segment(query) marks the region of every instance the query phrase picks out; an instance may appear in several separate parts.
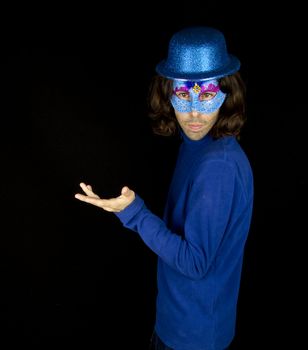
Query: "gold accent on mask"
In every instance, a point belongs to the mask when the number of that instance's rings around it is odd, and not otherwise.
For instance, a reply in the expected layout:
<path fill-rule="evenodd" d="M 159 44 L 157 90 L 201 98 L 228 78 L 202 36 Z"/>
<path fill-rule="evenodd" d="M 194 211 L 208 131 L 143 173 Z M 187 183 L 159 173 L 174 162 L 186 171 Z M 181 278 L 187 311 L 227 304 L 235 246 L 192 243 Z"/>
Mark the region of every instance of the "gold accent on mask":
<path fill-rule="evenodd" d="M 199 93 L 201 90 L 201 88 L 196 82 L 192 89 L 195 93 Z"/>

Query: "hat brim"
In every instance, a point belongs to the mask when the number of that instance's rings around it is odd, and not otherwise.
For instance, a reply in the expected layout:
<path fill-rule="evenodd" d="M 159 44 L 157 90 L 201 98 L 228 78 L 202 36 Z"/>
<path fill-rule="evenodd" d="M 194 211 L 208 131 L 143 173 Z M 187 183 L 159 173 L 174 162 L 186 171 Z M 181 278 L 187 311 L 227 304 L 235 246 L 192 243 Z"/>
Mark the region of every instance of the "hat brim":
<path fill-rule="evenodd" d="M 229 63 L 225 66 L 218 70 L 213 71 L 201 72 L 190 72 L 176 71 L 169 69 L 166 64 L 166 60 L 162 60 L 156 67 L 156 72 L 160 75 L 169 79 L 174 79 L 188 81 L 207 80 L 220 78 L 229 75 L 233 74 L 239 70 L 241 64 L 238 58 L 232 55 L 229 55 Z"/>

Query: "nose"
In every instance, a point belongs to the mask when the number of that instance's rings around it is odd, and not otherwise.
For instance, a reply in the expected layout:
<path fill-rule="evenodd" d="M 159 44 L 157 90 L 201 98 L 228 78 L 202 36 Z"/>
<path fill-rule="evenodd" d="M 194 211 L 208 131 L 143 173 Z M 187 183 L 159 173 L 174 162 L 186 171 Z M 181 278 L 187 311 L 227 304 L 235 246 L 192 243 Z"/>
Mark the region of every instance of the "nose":
<path fill-rule="evenodd" d="M 192 109 L 191 111 L 191 115 L 192 117 L 196 117 L 200 114 L 199 113 L 196 109 Z"/>

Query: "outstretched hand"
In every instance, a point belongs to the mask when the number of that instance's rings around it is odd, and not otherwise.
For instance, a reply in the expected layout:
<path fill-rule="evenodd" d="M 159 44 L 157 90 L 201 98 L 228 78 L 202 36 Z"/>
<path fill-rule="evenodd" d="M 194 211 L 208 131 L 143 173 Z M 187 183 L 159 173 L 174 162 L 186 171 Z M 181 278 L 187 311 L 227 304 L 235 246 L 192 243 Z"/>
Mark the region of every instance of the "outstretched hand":
<path fill-rule="evenodd" d="M 91 185 L 87 185 L 83 183 L 80 183 L 80 186 L 86 195 L 78 193 L 79 194 L 75 194 L 75 198 L 87 203 L 100 207 L 106 211 L 113 212 L 119 212 L 126 208 L 130 204 L 132 203 L 135 198 L 135 193 L 126 186 L 121 189 L 121 195 L 115 198 L 107 199 L 103 199 L 93 192 Z"/>

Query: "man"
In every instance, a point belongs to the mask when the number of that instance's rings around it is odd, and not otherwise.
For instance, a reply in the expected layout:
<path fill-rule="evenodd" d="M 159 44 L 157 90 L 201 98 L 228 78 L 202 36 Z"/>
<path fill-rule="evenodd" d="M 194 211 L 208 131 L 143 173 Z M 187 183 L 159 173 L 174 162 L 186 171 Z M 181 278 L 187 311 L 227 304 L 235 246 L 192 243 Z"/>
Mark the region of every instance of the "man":
<path fill-rule="evenodd" d="M 163 220 L 150 212 L 141 198 L 132 190 L 124 186 L 119 197 L 110 199 L 102 199 L 94 193 L 90 185 L 79 184 L 86 195 L 76 194 L 76 198 L 116 214 L 125 227 L 137 232 L 149 248 L 158 255 L 158 289 L 155 327 L 151 345 L 152 349 L 197 350 L 222 350 L 229 346 L 235 334 L 236 312 L 245 243 L 248 235 L 253 205 L 253 176 L 250 164 L 238 141 L 241 129 L 245 121 L 245 88 L 239 73 L 240 62 L 236 57 L 228 53 L 224 36 L 219 30 L 207 27 L 190 27 L 175 33 L 169 43 L 168 57 L 156 66 L 158 75 L 154 77 L 149 94 L 150 112 L 154 132 L 163 135 L 172 135 L 179 132 L 182 138 L 177 161 L 170 187 Z"/>

